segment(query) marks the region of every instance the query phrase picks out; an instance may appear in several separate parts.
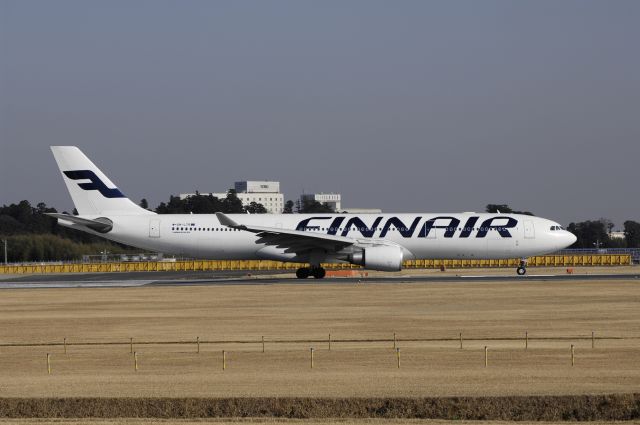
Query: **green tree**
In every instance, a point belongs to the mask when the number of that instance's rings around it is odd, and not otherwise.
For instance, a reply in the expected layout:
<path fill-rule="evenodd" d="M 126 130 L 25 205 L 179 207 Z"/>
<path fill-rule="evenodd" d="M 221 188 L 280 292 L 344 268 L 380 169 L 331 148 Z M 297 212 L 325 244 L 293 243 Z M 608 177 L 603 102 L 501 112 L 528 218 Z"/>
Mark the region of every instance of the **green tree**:
<path fill-rule="evenodd" d="M 587 221 L 575 223 L 570 223 L 567 230 L 577 236 L 577 241 L 570 248 L 584 248 L 607 247 L 611 246 L 606 226 L 606 223 L 600 220 L 595 220 L 593 221 Z"/>
<path fill-rule="evenodd" d="M 147 202 L 146 198 L 142 198 L 139 204 L 140 207 L 145 209 L 149 209 L 148 200 Z"/>
<path fill-rule="evenodd" d="M 626 244 L 628 248 L 640 248 L 640 223 L 633 221 L 629 220 L 624 222 L 624 229 Z"/>
<path fill-rule="evenodd" d="M 8 261 L 13 262 L 51 261 L 70 260 L 80 260 L 83 255 L 94 255 L 106 250 L 110 252 L 117 253 L 131 252 L 139 251 L 139 249 L 126 247 L 122 245 L 112 243 L 103 239 L 99 242 L 87 244 L 73 241 L 56 235 L 48 234 L 25 234 L 7 237 L 8 243 Z"/>
<path fill-rule="evenodd" d="M 237 193 L 234 189 L 230 189 L 227 193 L 227 197 L 223 200 L 222 205 L 223 207 L 222 212 L 231 214 L 238 213 L 243 213 L 244 209 L 241 200 L 237 197 Z"/>
<path fill-rule="evenodd" d="M 50 208 L 44 203 L 40 201 L 34 209 L 28 201 L 24 200 L 19 203 L 7 205 L 0 207 L 0 234 L 6 235 L 28 233 L 49 233 L 53 232 L 56 225 L 56 220 L 46 215 L 48 213 L 56 212 L 55 208 Z"/>
<path fill-rule="evenodd" d="M 222 202 L 218 198 L 211 195 L 202 195 L 197 192 L 195 196 L 191 196 L 185 199 L 186 207 L 187 211 L 194 214 L 212 214 L 223 210 Z"/>
<path fill-rule="evenodd" d="M 533 216 L 534 214 L 528 211 L 516 211 L 511 208 L 506 204 L 488 204 L 484 210 L 488 213 L 498 213 L 498 211 L 501 213 L 505 213 L 518 214 L 529 215 Z"/>
<path fill-rule="evenodd" d="M 156 213 L 161 214 L 186 214 L 190 213 L 187 200 L 182 200 L 177 196 L 170 195 L 169 201 L 167 203 L 161 202 L 156 209 Z"/>
<path fill-rule="evenodd" d="M 286 214 L 292 214 L 293 212 L 294 206 L 294 202 L 291 200 L 287 200 L 284 206 L 283 213 Z"/>
<path fill-rule="evenodd" d="M 299 208 L 299 213 L 332 213 L 335 211 L 326 203 L 321 203 L 317 201 L 313 200 L 309 200 L 305 198 L 303 199 Z"/>
<path fill-rule="evenodd" d="M 600 218 L 599 221 L 602 222 L 607 231 L 607 233 L 611 233 L 614 227 L 615 227 L 614 223 L 610 220 L 606 218 Z"/>
<path fill-rule="evenodd" d="M 266 208 L 260 203 L 255 202 L 251 202 L 249 205 L 244 208 L 246 213 L 247 212 L 251 214 L 264 214 L 268 212 Z"/>

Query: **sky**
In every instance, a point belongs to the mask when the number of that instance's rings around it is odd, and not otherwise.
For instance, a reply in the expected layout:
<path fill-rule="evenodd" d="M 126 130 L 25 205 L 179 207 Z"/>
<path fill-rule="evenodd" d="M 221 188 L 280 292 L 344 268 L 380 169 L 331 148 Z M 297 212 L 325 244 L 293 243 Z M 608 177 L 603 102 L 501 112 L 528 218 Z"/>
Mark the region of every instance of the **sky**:
<path fill-rule="evenodd" d="M 640 172 L 640 1 L 354 1 L 155 1 L 59 1 L 0 0 L 0 205 L 27 199 L 70 211 L 72 204 L 48 147 L 52 145 L 77 145 L 134 201 L 147 198 L 153 207 L 174 193 L 225 191 L 238 179 L 279 180 L 286 199 L 296 199 L 301 192 L 341 192 L 344 207 L 381 209 L 386 212 L 439 212 L 482 211 L 487 203 L 501 203 L 564 223 L 607 217 L 620 228 L 625 219 L 640 220 L 639 176 Z"/>

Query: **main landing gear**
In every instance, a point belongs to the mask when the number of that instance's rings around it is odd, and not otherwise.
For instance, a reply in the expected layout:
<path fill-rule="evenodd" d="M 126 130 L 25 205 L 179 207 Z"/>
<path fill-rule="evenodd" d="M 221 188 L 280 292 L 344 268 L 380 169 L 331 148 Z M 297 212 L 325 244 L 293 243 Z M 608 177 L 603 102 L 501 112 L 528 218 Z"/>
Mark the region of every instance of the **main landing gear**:
<path fill-rule="evenodd" d="M 521 276 L 525 275 L 526 273 L 527 261 L 526 259 L 522 259 L 521 258 L 520 263 L 517 269 L 517 274 Z"/>
<path fill-rule="evenodd" d="M 305 279 L 312 275 L 316 279 L 321 279 L 325 277 L 326 273 L 325 269 L 321 267 L 315 267 L 307 268 L 309 267 L 305 267 L 297 269 L 296 273 L 296 277 L 300 279 Z"/>

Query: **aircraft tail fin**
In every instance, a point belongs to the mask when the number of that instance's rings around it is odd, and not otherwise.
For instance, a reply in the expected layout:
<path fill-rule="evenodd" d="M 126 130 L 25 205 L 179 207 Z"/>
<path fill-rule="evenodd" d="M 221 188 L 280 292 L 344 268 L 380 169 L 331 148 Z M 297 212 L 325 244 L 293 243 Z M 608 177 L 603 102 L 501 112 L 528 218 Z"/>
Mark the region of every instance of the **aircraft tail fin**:
<path fill-rule="evenodd" d="M 52 146 L 51 149 L 79 215 L 103 215 L 107 214 L 118 215 L 130 215 L 155 214 L 142 208 L 127 198 L 91 160 L 78 148 L 74 146 Z"/>

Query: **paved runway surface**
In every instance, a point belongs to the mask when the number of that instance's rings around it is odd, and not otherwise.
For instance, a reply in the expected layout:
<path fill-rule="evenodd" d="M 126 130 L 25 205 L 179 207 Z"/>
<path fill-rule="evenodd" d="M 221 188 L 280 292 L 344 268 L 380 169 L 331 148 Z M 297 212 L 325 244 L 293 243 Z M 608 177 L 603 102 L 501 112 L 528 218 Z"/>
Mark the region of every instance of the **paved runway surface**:
<path fill-rule="evenodd" d="M 390 283 L 429 283 L 482 281 L 493 282 L 570 281 L 625 280 L 640 279 L 640 273 L 612 274 L 542 274 L 530 273 L 525 276 L 509 275 L 483 275 L 481 269 L 458 275 L 438 275 L 410 276 L 395 275 L 357 278 L 327 278 L 320 280 L 311 278 L 304 280 L 296 279 L 292 273 L 283 273 L 279 271 L 260 271 L 260 275 L 252 276 L 255 271 L 237 270 L 239 271 L 203 272 L 148 272 L 114 273 L 73 274 L 61 275 L 57 274 L 21 276 L 0 280 L 0 289 L 31 288 L 111 287 L 136 287 L 149 285 L 158 286 L 249 285 L 292 284 L 308 284 L 321 283 L 325 284 Z"/>

